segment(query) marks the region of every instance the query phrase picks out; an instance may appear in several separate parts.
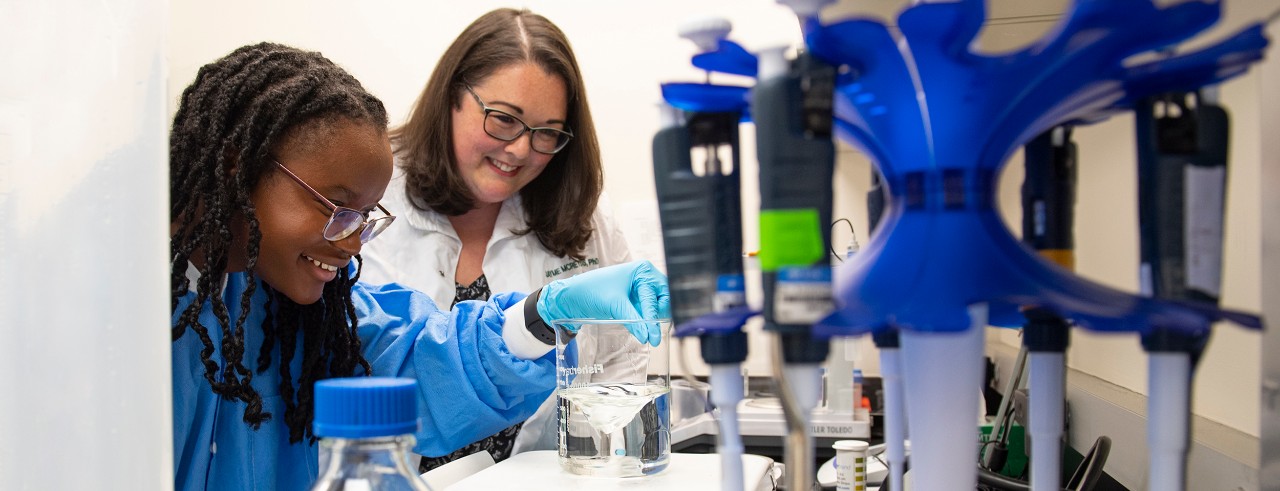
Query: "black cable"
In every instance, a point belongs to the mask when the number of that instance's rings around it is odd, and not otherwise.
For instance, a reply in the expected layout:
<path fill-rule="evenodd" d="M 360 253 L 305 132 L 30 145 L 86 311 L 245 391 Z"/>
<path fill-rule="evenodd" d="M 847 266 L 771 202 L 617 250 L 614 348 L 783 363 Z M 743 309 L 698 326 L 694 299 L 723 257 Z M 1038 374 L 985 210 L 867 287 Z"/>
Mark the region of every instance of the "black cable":
<path fill-rule="evenodd" d="M 1007 445 L 1008 441 L 1014 421 L 1013 420 L 1016 409 L 1014 404 L 1009 404 L 1005 413 L 997 440 L 1003 444 Z"/>
<path fill-rule="evenodd" d="M 889 463 L 882 459 L 881 456 L 883 453 L 879 454 L 875 454 L 870 457 L 874 459 L 882 465 L 887 469 L 889 469 L 890 468 Z"/>
<path fill-rule="evenodd" d="M 831 227 L 834 228 L 839 222 L 843 221 L 847 223 L 850 229 L 851 234 L 853 235 L 856 241 L 856 232 L 850 220 L 846 218 L 839 218 L 831 223 Z M 834 246 L 834 239 L 829 246 L 831 254 L 836 257 L 840 262 L 843 262 L 843 258 L 835 251 Z"/>
<path fill-rule="evenodd" d="M 986 468 L 997 473 L 1001 472 L 1005 467 L 1007 463 L 1009 452 L 1008 446 L 1003 442 L 996 442 L 991 452 Z"/>
<path fill-rule="evenodd" d="M 1095 488 L 1103 473 L 1103 469 L 1108 458 L 1111 445 L 1111 439 L 1104 435 L 1098 437 L 1082 461 L 1078 466 L 1068 481 L 1068 489 L 1083 491 L 1091 491 Z"/>

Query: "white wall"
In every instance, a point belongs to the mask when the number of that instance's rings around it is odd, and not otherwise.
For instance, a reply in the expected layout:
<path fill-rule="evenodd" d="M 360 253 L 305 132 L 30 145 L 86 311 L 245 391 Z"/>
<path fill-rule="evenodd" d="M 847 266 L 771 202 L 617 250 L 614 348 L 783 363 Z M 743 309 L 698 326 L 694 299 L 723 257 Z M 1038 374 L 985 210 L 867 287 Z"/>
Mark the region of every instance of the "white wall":
<path fill-rule="evenodd" d="M 1274 327 L 1266 332 L 1260 350 L 1270 356 L 1264 356 L 1262 362 L 1263 379 L 1261 385 L 1261 431 L 1260 480 L 1268 491 L 1280 491 L 1280 355 L 1280 335 Z M 1262 263 L 1259 269 L 1262 277 L 1261 297 L 1269 300 L 1263 303 L 1264 312 L 1269 319 L 1280 319 L 1280 303 L 1274 301 L 1280 294 L 1280 222 L 1272 219 L 1261 223 L 1262 248 Z M 1275 138 L 1263 138 L 1262 143 L 1262 162 L 1259 183 L 1280 183 L 1280 142 Z M 1262 125 L 1272 129 L 1280 127 L 1280 98 L 1275 90 L 1260 90 L 1260 107 Z M 1280 61 L 1270 57 L 1260 69 L 1260 87 L 1280 87 Z M 1273 191 L 1263 194 L 1260 216 L 1280 216 L 1280 194 Z M 1273 24 L 1268 28 L 1268 35 L 1275 40 L 1280 34 L 1280 27 Z"/>
<path fill-rule="evenodd" d="M 200 65 L 251 41 L 272 40 L 321 51 L 349 70 L 386 103 L 394 122 L 403 119 L 442 50 L 474 17 L 499 6 L 527 6 L 557 23 L 572 40 L 584 72 L 606 162 L 606 188 L 617 213 L 632 227 L 628 233 L 637 255 L 661 259 L 652 184 L 650 143 L 658 124 L 654 103 L 659 101 L 659 82 L 700 80 L 701 74 L 686 62 L 694 47 L 675 35 L 676 23 L 691 16 L 714 14 L 728 17 L 736 27 L 731 37 L 751 49 L 798 41 L 798 28 L 789 11 L 770 0 L 727 0 L 623 2 L 540 0 L 517 3 L 488 1 L 458 2 L 383 1 L 373 5 L 333 1 L 230 2 L 184 2 L 172 8 L 170 97 L 173 101 Z M 1076 131 L 1081 151 L 1080 198 L 1077 210 L 1077 265 L 1080 274 L 1113 287 L 1136 292 L 1137 250 L 1131 118 L 1120 118 Z M 1259 213 L 1257 81 L 1251 76 L 1224 85 L 1223 100 L 1235 118 L 1224 304 L 1245 310 L 1259 311 Z M 1259 336 L 1226 325 L 1216 333 L 1199 371 L 1194 409 L 1199 414 L 1254 436 L 1258 434 Z M 1145 361 L 1135 337 L 1076 334 L 1068 360 L 1073 368 L 1145 394 Z M 1027 42 L 1049 29 L 1068 1 L 1030 2 L 1000 0 L 988 3 L 991 22 L 981 41 L 988 49 L 1003 50 Z M 860 243 L 867 241 L 864 200 L 869 166 L 864 159 L 845 147 L 837 169 L 837 216 L 853 220 Z M 888 20 L 907 0 L 868 2 L 846 0 L 824 13 L 828 18 L 861 11 Z M 1278 0 L 1229 2 L 1226 26 L 1236 26 L 1274 10 Z M 1013 229 L 1017 231 L 1019 170 L 1012 170 L 1002 179 L 1002 205 Z M 768 371 L 756 336 L 749 365 L 754 375 Z M 748 249 L 756 245 L 754 213 L 744 217 Z M 748 151 L 743 166 L 746 190 L 754 178 L 754 160 Z M 877 372 L 872 350 L 863 346 L 863 362 L 871 375 Z M 836 229 L 836 241 L 847 240 L 847 232 Z M 749 197 L 743 210 L 754 208 Z M 1017 155 L 1010 168 L 1020 167 Z"/>
<path fill-rule="evenodd" d="M 133 0 L 106 2 L 0 0 L 0 205 L 0 432 L 0 490 L 86 489 L 161 490 L 173 487 L 168 276 L 167 271 L 167 150 L 165 34 L 168 4 L 163 0 Z"/>

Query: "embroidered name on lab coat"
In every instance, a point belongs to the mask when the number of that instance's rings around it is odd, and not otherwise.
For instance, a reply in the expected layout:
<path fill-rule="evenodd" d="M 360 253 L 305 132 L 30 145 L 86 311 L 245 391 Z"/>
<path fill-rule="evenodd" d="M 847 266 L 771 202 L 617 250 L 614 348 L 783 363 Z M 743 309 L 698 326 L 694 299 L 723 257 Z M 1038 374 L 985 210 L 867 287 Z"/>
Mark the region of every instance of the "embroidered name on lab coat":
<path fill-rule="evenodd" d="M 595 257 L 592 257 L 581 260 L 571 261 L 554 269 L 546 271 L 545 277 L 548 278 L 554 277 L 581 267 L 594 266 L 599 265 L 599 259 Z"/>

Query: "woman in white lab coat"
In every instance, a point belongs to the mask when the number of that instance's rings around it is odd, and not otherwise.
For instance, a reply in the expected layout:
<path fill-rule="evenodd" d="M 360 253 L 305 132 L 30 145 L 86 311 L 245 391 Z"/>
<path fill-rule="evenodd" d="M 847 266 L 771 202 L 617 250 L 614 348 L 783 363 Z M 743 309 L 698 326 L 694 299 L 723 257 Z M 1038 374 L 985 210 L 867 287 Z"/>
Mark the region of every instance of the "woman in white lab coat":
<path fill-rule="evenodd" d="M 631 260 L 624 238 L 610 215 L 599 207 L 603 180 L 600 154 L 577 61 L 564 34 L 546 18 L 525 10 L 498 9 L 481 16 L 463 31 L 443 54 L 406 122 L 391 132 L 397 168 L 383 202 L 402 213 L 401 225 L 364 249 L 364 279 L 373 282 L 396 282 L 424 291 L 443 305 L 466 300 L 485 300 L 495 291 L 532 291 L 554 280 Z M 443 457 L 423 459 L 421 471 L 479 451 L 488 451 L 499 461 L 518 451 L 554 447 L 554 401 L 551 397 L 523 427 L 518 424 Z"/>

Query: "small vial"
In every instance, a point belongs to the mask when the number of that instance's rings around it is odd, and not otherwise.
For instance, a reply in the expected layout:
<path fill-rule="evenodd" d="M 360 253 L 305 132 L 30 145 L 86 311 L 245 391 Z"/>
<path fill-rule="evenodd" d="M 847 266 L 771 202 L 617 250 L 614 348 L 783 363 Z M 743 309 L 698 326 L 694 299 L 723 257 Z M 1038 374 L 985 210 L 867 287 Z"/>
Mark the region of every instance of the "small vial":
<path fill-rule="evenodd" d="M 833 447 L 836 451 L 836 471 L 837 475 L 836 486 L 837 491 L 866 491 L 866 483 L 867 479 L 866 468 L 869 446 L 868 442 L 857 440 L 841 440 L 834 443 Z"/>

